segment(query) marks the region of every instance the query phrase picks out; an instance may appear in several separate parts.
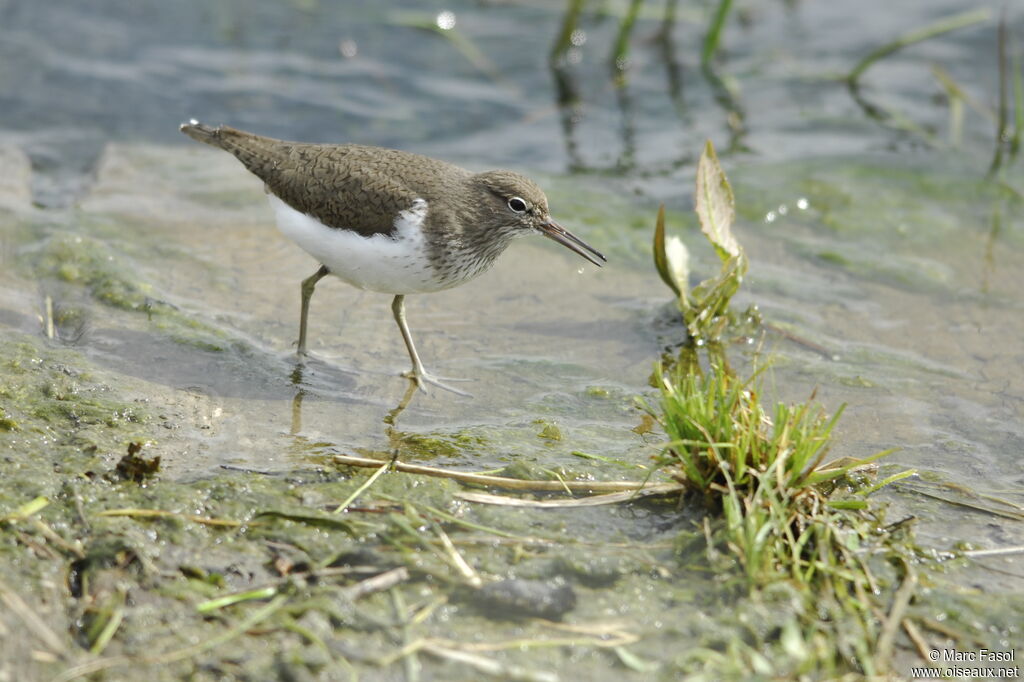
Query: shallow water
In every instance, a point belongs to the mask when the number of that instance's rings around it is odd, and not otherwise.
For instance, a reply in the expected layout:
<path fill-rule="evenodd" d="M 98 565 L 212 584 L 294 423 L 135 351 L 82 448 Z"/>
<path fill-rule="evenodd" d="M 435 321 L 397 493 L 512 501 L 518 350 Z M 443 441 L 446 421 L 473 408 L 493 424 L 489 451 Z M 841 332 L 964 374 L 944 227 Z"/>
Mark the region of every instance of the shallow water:
<path fill-rule="evenodd" d="M 87 13 L 74 2 L 0 2 L 3 177 L 0 181 L 0 328 L 39 340 L 47 296 L 59 312 L 54 349 L 78 351 L 105 383 L 152 411 L 161 435 L 146 451 L 162 455 L 162 476 L 174 481 L 204 480 L 225 469 L 285 474 L 304 469 L 323 455 L 398 452 L 403 459 L 477 470 L 523 462 L 574 477 L 635 478 L 635 472 L 577 456 L 581 452 L 637 464 L 656 452 L 657 436 L 633 431 L 642 421 L 633 399 L 648 392 L 647 379 L 660 350 L 682 339 L 647 251 L 658 202 L 668 202 L 671 227 L 685 234 L 698 276 L 710 274 L 714 262 L 689 213 L 694 159 L 705 137 L 716 142 L 736 191 L 740 220 L 736 230 L 753 263 L 738 304 L 757 304 L 767 322 L 791 335 L 768 334 L 772 387 L 787 401 L 815 395 L 831 411 L 846 403 L 833 454 L 859 456 L 896 446 L 890 461 L 925 477 L 1024 504 L 1024 426 L 1022 175 L 1018 160 L 996 181 L 985 179 L 993 141 L 992 121 L 968 107 L 958 147 L 951 144 L 949 109 L 929 68 L 936 62 L 989 110 L 997 92 L 993 20 L 953 32 L 890 56 L 864 74 L 863 97 L 915 122 L 910 133 L 870 117 L 835 78 L 886 39 L 962 10 L 962 3 L 753 3 L 729 24 L 716 70 L 728 89 L 716 89 L 698 68 L 705 14 L 683 5 L 668 39 L 659 36 L 661 5 L 643 8 L 623 75 L 608 66 L 623 3 L 583 13 L 563 68 L 547 67 L 564 8 L 550 3 L 317 3 L 93 3 Z M 465 287 L 408 299 L 408 316 L 423 360 L 436 375 L 464 378 L 472 400 L 441 392 L 415 396 L 391 432 L 383 420 L 405 394 L 405 350 L 390 315 L 389 299 L 325 279 L 312 301 L 310 360 L 299 374 L 294 357 L 300 283 L 317 265 L 276 232 L 259 183 L 227 155 L 194 144 L 176 132 L 178 122 L 193 117 L 285 138 L 387 145 L 438 156 L 476 168 L 515 167 L 542 181 L 558 219 L 610 257 L 601 271 L 545 240 L 523 240 L 511 246 L 492 271 Z M 883 493 L 893 519 L 914 513 L 921 542 L 941 551 L 965 541 L 982 548 L 1024 545 L 1021 523 L 952 506 L 899 489 Z M 1022 575 L 1013 562 L 988 558 L 956 579 L 978 588 L 1020 592 Z M 658 541 L 664 528 L 630 528 L 630 511 L 574 513 L 581 534 L 624 533 Z M 1024 13 L 1010 7 L 1007 22 L 1021 36 Z M 453 12 L 455 29 L 435 30 L 442 11 Z M 23 458 L 28 438 L 7 444 Z M 750 361 L 752 346 L 733 353 Z"/>

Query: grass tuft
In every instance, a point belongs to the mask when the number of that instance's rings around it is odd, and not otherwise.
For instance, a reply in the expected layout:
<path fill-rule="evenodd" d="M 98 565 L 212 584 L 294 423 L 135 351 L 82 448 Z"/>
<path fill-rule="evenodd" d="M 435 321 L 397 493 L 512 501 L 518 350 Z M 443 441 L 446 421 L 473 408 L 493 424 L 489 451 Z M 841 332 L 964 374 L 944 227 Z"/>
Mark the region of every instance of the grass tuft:
<path fill-rule="evenodd" d="M 677 364 L 670 371 L 659 370 L 661 398 L 658 418 L 670 441 L 657 462 L 662 466 L 676 469 L 692 492 L 711 499 L 730 489 L 746 495 L 755 494 L 759 486 L 759 473 L 774 468 L 776 488 L 785 493 L 802 490 L 817 478 L 814 471 L 826 454 L 832 429 L 842 410 L 829 418 L 820 407 L 808 403 L 792 405 L 777 403 L 772 417 L 761 403 L 755 377 L 742 381 L 715 364 L 707 373 L 693 372 L 689 366 Z"/>
<path fill-rule="evenodd" d="M 906 557 L 912 551 L 887 531 L 864 498 L 878 489 L 912 474 L 903 471 L 870 485 L 853 475 L 890 452 L 823 465 L 842 406 L 832 416 L 814 402 L 766 404 L 761 394 L 761 367 L 742 379 L 728 366 L 720 337 L 730 318 L 729 303 L 741 284 L 748 263 L 730 228 L 736 216 L 732 191 L 709 142 L 698 166 L 696 209 L 703 231 L 723 263 L 720 274 L 687 292 L 685 252 L 664 236 L 664 212 L 659 212 L 654 241 L 655 266 L 675 295 L 691 337 L 676 359 L 656 365 L 653 383 L 659 394 L 656 408 L 641 404 L 659 423 L 669 439 L 655 459 L 656 466 L 680 482 L 687 497 L 700 500 L 708 513 L 700 535 L 686 534 L 685 546 L 703 540 L 707 563 L 724 582 L 742 586 L 747 606 L 756 613 L 748 621 L 775 623 L 749 642 L 735 638 L 725 644 L 729 655 L 710 648 L 691 652 L 676 664 L 685 669 L 699 668 L 723 676 L 799 676 L 809 673 L 829 677 L 853 671 L 868 675 L 885 673 L 892 657 L 893 643 L 918 580 L 909 569 L 893 579 L 899 582 L 894 607 L 887 619 L 879 585 L 868 566 L 868 557 L 886 557 L 887 565 L 909 566 Z M 704 363 L 698 354 L 702 347 L 708 357 Z"/>

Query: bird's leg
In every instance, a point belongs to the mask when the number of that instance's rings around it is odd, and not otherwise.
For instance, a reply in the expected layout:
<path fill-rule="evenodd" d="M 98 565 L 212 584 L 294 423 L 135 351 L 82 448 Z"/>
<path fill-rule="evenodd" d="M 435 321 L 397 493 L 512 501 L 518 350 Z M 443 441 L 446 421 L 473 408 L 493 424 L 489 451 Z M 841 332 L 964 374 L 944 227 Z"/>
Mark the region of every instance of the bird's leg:
<path fill-rule="evenodd" d="M 421 391 L 426 392 L 425 384 L 428 376 L 422 364 L 415 347 L 405 316 L 404 295 L 398 294 L 393 298 L 392 309 L 395 321 L 398 325 L 412 362 L 412 370 L 403 374 L 414 381 Z"/>
<path fill-rule="evenodd" d="M 395 296 L 392 305 L 392 309 L 395 320 L 398 325 L 410 356 L 413 366 L 411 370 L 402 375 L 413 380 L 421 391 L 427 392 L 426 384 L 430 384 L 465 397 L 471 397 L 471 395 L 447 385 L 430 375 L 423 366 L 416 350 L 405 318 L 404 295 L 400 294 Z"/>
<path fill-rule="evenodd" d="M 298 349 L 297 353 L 300 357 L 307 355 L 306 346 L 307 324 L 309 307 L 310 301 L 316 285 L 321 279 L 329 274 L 329 269 L 322 264 L 315 273 L 302 281 L 301 288 L 300 328 L 299 332 Z"/>

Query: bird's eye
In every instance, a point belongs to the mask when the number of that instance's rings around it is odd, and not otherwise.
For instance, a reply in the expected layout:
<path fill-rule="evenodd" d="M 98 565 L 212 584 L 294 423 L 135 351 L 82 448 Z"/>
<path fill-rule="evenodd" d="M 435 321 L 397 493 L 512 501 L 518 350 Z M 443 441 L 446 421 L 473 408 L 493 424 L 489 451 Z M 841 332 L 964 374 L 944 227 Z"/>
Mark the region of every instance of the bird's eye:
<path fill-rule="evenodd" d="M 521 197 L 513 197 L 508 200 L 507 205 L 509 209 L 515 213 L 520 214 L 525 213 L 528 207 L 527 203 Z"/>

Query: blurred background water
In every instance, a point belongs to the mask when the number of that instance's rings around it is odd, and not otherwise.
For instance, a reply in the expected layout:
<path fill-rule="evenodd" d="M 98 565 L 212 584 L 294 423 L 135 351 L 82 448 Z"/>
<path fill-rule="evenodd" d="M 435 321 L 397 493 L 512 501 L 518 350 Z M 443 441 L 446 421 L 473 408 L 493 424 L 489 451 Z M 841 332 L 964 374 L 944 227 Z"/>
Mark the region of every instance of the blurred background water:
<path fill-rule="evenodd" d="M 67 204 L 88 184 L 93 166 L 107 142 L 187 144 L 174 125 L 193 116 L 287 139 L 346 141 L 407 148 L 479 165 L 523 166 L 552 172 L 581 171 L 605 172 L 634 179 L 687 173 L 704 138 L 747 154 L 746 161 L 781 160 L 873 151 L 904 153 L 920 149 L 919 138 L 893 133 L 864 114 L 840 80 L 861 57 L 904 32 L 970 8 L 960 1 L 835 3 L 787 0 L 738 3 L 713 63 L 720 83 L 708 80 L 699 63 L 712 3 L 648 2 L 325 2 L 314 0 L 279 2 L 37 2 L 5 0 L 0 6 L 4 29 L 0 44 L 3 126 L 32 158 L 37 200 L 46 205 Z M 943 137 L 949 114 L 930 66 L 937 63 L 990 109 L 998 92 L 994 26 L 991 20 L 927 41 L 895 55 L 869 73 L 870 98 Z M 965 117 L 964 147 L 991 146 L 992 123 L 974 114 Z M 660 193 L 677 201 L 688 193 L 673 187 Z M 622 26 L 633 5 L 639 6 L 635 24 Z M 1019 26 L 1019 8 L 1010 7 L 1009 24 Z M 995 18 L 999 3 L 970 3 L 970 7 L 990 7 Z M 615 47 L 624 30 L 627 49 Z"/>

